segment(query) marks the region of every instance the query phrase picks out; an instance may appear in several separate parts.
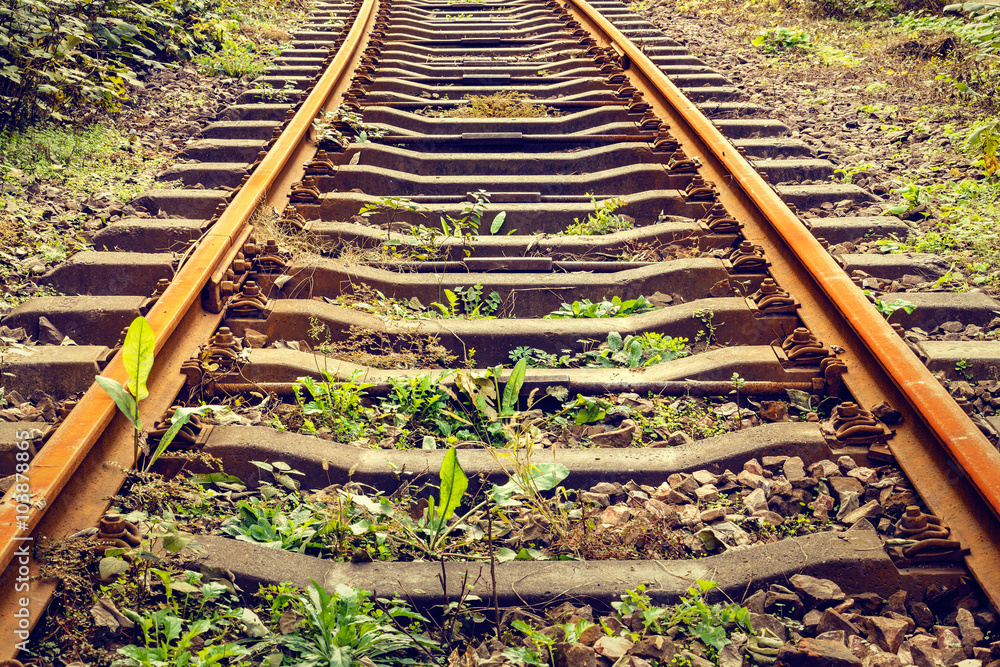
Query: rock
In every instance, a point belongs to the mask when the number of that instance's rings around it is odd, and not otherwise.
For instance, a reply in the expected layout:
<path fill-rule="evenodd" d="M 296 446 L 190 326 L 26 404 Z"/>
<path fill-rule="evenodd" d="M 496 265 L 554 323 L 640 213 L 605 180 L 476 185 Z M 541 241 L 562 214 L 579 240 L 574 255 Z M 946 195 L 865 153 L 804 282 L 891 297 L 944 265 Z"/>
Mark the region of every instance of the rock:
<path fill-rule="evenodd" d="M 910 610 L 910 616 L 917 625 L 922 628 L 929 629 L 934 623 L 934 612 L 923 602 L 912 602 L 905 606 Z"/>
<path fill-rule="evenodd" d="M 937 649 L 942 650 L 958 648 L 962 646 L 958 633 L 958 627 L 935 625 L 932 630 L 936 640 L 935 643 Z"/>
<path fill-rule="evenodd" d="M 656 635 L 652 635 L 644 638 L 634 645 L 629 652 L 632 655 L 655 660 L 662 664 L 667 664 L 672 661 L 676 652 L 676 648 L 672 641 L 667 637 Z"/>
<path fill-rule="evenodd" d="M 804 605 L 801 597 L 795 593 L 784 587 L 779 585 L 772 585 L 765 596 L 764 609 L 768 614 L 778 613 L 789 616 L 795 615 L 796 616 L 801 615 L 804 611 Z"/>
<path fill-rule="evenodd" d="M 585 629 L 579 634 L 578 641 L 580 643 L 588 646 L 592 646 L 596 640 L 605 635 L 603 628 L 599 625 L 591 625 Z"/>
<path fill-rule="evenodd" d="M 244 342 L 245 346 L 255 349 L 259 349 L 264 348 L 267 344 L 267 335 L 249 328 L 244 331 Z"/>
<path fill-rule="evenodd" d="M 752 512 L 760 510 L 768 510 L 767 499 L 766 494 L 763 489 L 757 488 L 750 493 L 743 497 L 742 501 L 745 507 Z"/>
<path fill-rule="evenodd" d="M 971 655 L 973 647 L 985 638 L 985 634 L 977 627 L 972 613 L 968 609 L 960 608 L 957 613 L 956 620 L 962 645 L 965 650 L 967 655 Z"/>
<path fill-rule="evenodd" d="M 817 625 L 816 630 L 817 634 L 822 634 L 833 631 L 841 631 L 848 635 L 861 635 L 861 630 L 853 623 L 837 612 L 831 609 L 827 609 L 822 615 Z"/>
<path fill-rule="evenodd" d="M 581 643 L 571 643 L 561 642 L 556 645 L 556 667 L 596 667 L 597 661 L 597 655 L 594 649 Z"/>
<path fill-rule="evenodd" d="M 862 664 L 861 660 L 849 651 L 846 646 L 838 642 L 807 638 L 801 640 L 794 646 L 785 645 L 779 653 L 775 667 L 860 667 Z"/>
<path fill-rule="evenodd" d="M 737 482 L 741 485 L 751 489 L 762 488 L 766 487 L 767 481 L 763 475 L 759 475 L 745 470 L 742 470 L 736 477 Z"/>
<path fill-rule="evenodd" d="M 806 476 L 803 462 L 801 458 L 796 456 L 797 457 L 790 457 L 783 462 L 782 467 L 782 472 L 788 480 L 794 483 L 795 480 L 804 479 Z"/>
<path fill-rule="evenodd" d="M 863 667 L 902 667 L 903 663 L 901 659 L 896 655 L 885 653 L 871 653 L 865 656 L 862 663 Z"/>
<path fill-rule="evenodd" d="M 839 466 L 827 459 L 823 459 L 811 465 L 808 470 L 810 476 L 815 479 L 828 478 L 840 474 Z M 792 480 L 792 476 L 785 474 Z"/>
<path fill-rule="evenodd" d="M 596 640 L 593 648 L 596 653 L 613 661 L 617 660 L 623 656 L 633 647 L 633 643 L 629 640 L 623 637 L 617 636 L 603 636 Z"/>
<path fill-rule="evenodd" d="M 629 508 L 623 505 L 617 505 L 606 508 L 600 515 L 600 523 L 605 526 L 610 526 L 619 525 L 628 521 L 631 515 Z"/>
<path fill-rule="evenodd" d="M 785 641 L 787 637 L 787 632 L 785 627 L 778 618 L 770 614 L 757 614 L 750 612 L 751 624 L 755 632 L 760 633 L 764 628 L 768 630 L 781 640 Z"/>
<path fill-rule="evenodd" d="M 899 590 L 894 593 L 887 599 L 885 611 L 889 611 L 905 615 L 906 611 L 905 604 L 908 596 L 906 590 Z"/>
<path fill-rule="evenodd" d="M 848 513 L 840 520 L 845 524 L 852 525 L 858 521 L 863 519 L 870 520 L 882 515 L 882 509 L 877 500 L 873 500 L 853 511 Z"/>
<path fill-rule="evenodd" d="M 877 472 L 871 468 L 863 467 L 858 467 L 847 472 L 848 476 L 856 479 L 863 484 L 867 485 L 877 481 Z"/>
<path fill-rule="evenodd" d="M 47 318 L 43 316 L 38 318 L 38 343 L 45 345 L 61 345 L 65 337 L 63 333 L 53 324 Z"/>
<path fill-rule="evenodd" d="M 603 447 L 609 447 L 622 448 L 630 446 L 637 428 L 636 424 L 632 420 L 624 419 L 619 428 L 590 436 L 591 441 L 597 445 Z"/>
<path fill-rule="evenodd" d="M 689 435 L 682 431 L 678 431 L 671 434 L 667 440 L 667 445 L 671 447 L 685 446 L 693 443 L 694 439 Z"/>
<path fill-rule="evenodd" d="M 582 502 L 593 503 L 603 507 L 608 507 L 610 504 L 610 498 L 608 494 L 602 493 L 596 493 L 588 491 L 580 492 L 580 499 Z"/>
<path fill-rule="evenodd" d="M 701 512 L 699 516 L 700 521 L 707 524 L 720 520 L 725 517 L 727 511 L 723 508 L 713 508 Z"/>
<path fill-rule="evenodd" d="M 860 481 L 854 477 L 840 476 L 829 478 L 828 483 L 831 488 L 843 502 L 843 493 L 848 492 L 859 494 L 863 493 L 864 489 Z"/>
<path fill-rule="evenodd" d="M 590 491 L 594 493 L 605 494 L 612 496 L 620 494 L 624 492 L 624 488 L 620 483 L 600 482 L 592 487 Z"/>
<path fill-rule="evenodd" d="M 835 582 L 825 579 L 821 579 L 801 574 L 792 575 L 789 580 L 795 590 L 806 599 L 818 607 L 827 607 L 842 601 L 847 597 Z"/>
<path fill-rule="evenodd" d="M 743 470 L 749 473 L 762 477 L 764 474 L 764 470 L 760 463 L 755 459 L 751 459 L 744 463 Z"/>
<path fill-rule="evenodd" d="M 868 617 L 868 626 L 869 640 L 885 652 L 896 653 L 902 642 L 907 629 L 907 623 L 903 620 L 881 617 Z"/>
<path fill-rule="evenodd" d="M 752 613 L 763 614 L 765 605 L 766 593 L 760 590 L 749 597 L 743 600 L 742 605 Z M 1000 642 L 997 642 L 999 648 L 1000 646 Z"/>
<path fill-rule="evenodd" d="M 817 634 L 817 627 L 824 614 L 825 613 L 818 610 L 809 610 L 803 617 L 801 622 L 805 631 L 811 634 Z"/>
<path fill-rule="evenodd" d="M 719 480 L 719 476 L 707 470 L 699 470 L 692 473 L 692 475 L 699 484 L 703 485 L 715 485 Z"/>
<path fill-rule="evenodd" d="M 714 484 L 707 484 L 695 490 L 695 495 L 698 502 L 707 502 L 715 499 L 719 497 L 719 492 L 717 488 Z"/>
<path fill-rule="evenodd" d="M 837 463 L 840 467 L 842 471 L 849 471 L 854 469 L 858 467 L 857 464 L 851 456 L 844 455 L 844 456 L 839 457 Z"/>
<path fill-rule="evenodd" d="M 830 630 L 817 635 L 816 639 L 830 641 L 834 641 L 846 645 L 846 633 L 842 630 Z"/>

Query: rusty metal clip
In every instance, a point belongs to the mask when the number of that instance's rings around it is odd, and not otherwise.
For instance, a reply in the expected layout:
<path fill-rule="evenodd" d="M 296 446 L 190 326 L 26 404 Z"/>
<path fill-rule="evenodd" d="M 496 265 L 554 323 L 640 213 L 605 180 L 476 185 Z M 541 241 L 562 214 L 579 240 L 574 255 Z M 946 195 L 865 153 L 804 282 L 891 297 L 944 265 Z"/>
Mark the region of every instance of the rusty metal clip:
<path fill-rule="evenodd" d="M 287 206 L 284 211 L 281 218 L 277 221 L 277 225 L 283 229 L 287 229 L 292 228 L 298 230 L 304 230 L 307 224 L 306 218 L 293 206 Z"/>
<path fill-rule="evenodd" d="M 739 245 L 730 255 L 728 259 L 731 265 L 731 272 L 738 273 L 765 273 L 769 264 L 764 255 L 762 246 L 756 245 L 749 241 L 742 241 Z"/>
<path fill-rule="evenodd" d="M 711 232 L 721 234 L 737 234 L 741 229 L 743 225 L 727 213 L 722 204 L 717 202 L 709 210 L 700 222 Z"/>
<path fill-rule="evenodd" d="M 227 306 L 226 318 L 243 318 L 266 319 L 269 309 L 268 299 L 260 291 L 255 281 L 247 281 L 244 285 L 242 291 L 235 295 Z"/>
<path fill-rule="evenodd" d="M 712 201 L 716 199 L 716 191 L 713 185 L 707 182 L 699 175 L 695 175 L 685 190 L 687 201 Z"/>
<path fill-rule="evenodd" d="M 679 147 L 671 157 L 667 164 L 669 170 L 673 173 L 696 173 L 700 164 L 695 158 L 689 158 Z"/>
<path fill-rule="evenodd" d="M 170 284 L 170 280 L 162 277 L 158 282 L 153 294 L 140 305 L 139 309 L 140 313 L 144 316 L 148 314 L 150 310 L 156 302 L 165 291 Z"/>
<path fill-rule="evenodd" d="M 193 414 L 187 423 L 178 431 L 170 445 L 170 449 L 177 449 L 186 451 L 202 447 L 207 441 L 209 435 L 213 429 L 213 425 L 203 423 L 197 414 Z M 179 406 L 174 406 L 167 411 L 161 420 L 157 421 L 149 432 L 150 446 L 159 443 L 159 439 L 171 428 L 171 419 Z"/>
<path fill-rule="evenodd" d="M 798 327 L 779 344 L 790 364 L 799 366 L 814 365 L 819 365 L 823 359 L 832 355 L 832 351 L 816 338 L 808 328 Z"/>
<path fill-rule="evenodd" d="M 279 250 L 277 243 L 274 239 L 267 239 L 261 253 L 256 259 L 256 263 L 258 271 L 265 273 L 283 272 L 287 267 L 287 263 L 286 259 Z"/>
<path fill-rule="evenodd" d="M 793 313 L 799 307 L 795 300 L 771 278 L 767 278 L 762 281 L 760 288 L 749 297 L 757 305 L 758 309 L 767 313 Z"/>
<path fill-rule="evenodd" d="M 655 152 L 672 152 L 676 153 L 679 149 L 679 144 L 676 139 L 661 122 L 657 133 L 652 143 L 652 150 Z"/>
<path fill-rule="evenodd" d="M 337 169 L 337 165 L 331 160 L 329 151 L 322 150 L 318 150 L 314 158 L 306 167 L 305 171 L 306 175 L 328 175 L 336 173 Z"/>
<path fill-rule="evenodd" d="M 314 177 L 308 176 L 301 181 L 292 184 L 289 201 L 293 203 L 315 203 L 320 199 L 321 195 Z"/>
<path fill-rule="evenodd" d="M 906 546 L 891 546 L 889 552 L 897 566 L 906 566 L 921 563 L 959 561 L 970 551 L 961 547 L 960 541 L 951 538 L 951 531 L 939 518 L 932 514 L 922 512 L 918 505 L 907 506 L 905 513 L 895 525 L 894 535 L 897 540 L 905 540 Z M 914 541 L 916 544 L 907 544 Z"/>
<path fill-rule="evenodd" d="M 893 433 L 869 411 L 862 408 L 854 402 L 844 402 L 832 410 L 830 420 L 823 424 L 823 433 L 841 446 L 852 445 L 869 445 L 884 442 Z"/>
<path fill-rule="evenodd" d="M 123 516 L 117 513 L 108 513 L 99 520 L 97 538 L 101 540 L 119 540 L 131 547 L 137 547 L 141 542 L 141 533 L 136 525 L 126 520 Z"/>

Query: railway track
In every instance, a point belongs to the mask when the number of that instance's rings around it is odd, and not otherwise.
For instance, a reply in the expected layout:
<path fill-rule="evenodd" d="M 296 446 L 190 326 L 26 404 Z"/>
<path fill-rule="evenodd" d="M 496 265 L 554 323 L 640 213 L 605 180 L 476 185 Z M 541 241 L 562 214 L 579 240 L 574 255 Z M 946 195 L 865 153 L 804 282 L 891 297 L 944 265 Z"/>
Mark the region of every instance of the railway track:
<path fill-rule="evenodd" d="M 647 550 L 646 560 L 514 561 L 496 565 L 496 582 L 478 585 L 501 604 L 548 604 L 568 597 L 606 604 L 641 582 L 662 599 L 676 599 L 696 579 L 714 579 L 735 599 L 802 573 L 833 580 L 848 594 L 957 590 L 970 573 L 991 605 L 1000 597 L 998 454 L 986 434 L 929 371 L 953 368 L 957 357 L 986 370 L 993 352 L 927 344 L 917 351 L 888 324 L 848 274 L 856 270 L 888 281 L 928 270 L 929 259 L 830 254 L 823 245 L 906 229 L 893 218 L 802 218 L 797 212 L 871 197 L 853 186 L 821 184 L 833 171 L 722 78 L 618 2 L 446 3 L 368 0 L 355 4 L 320 4 L 264 82 L 301 91 L 282 103 L 251 90 L 188 148 L 187 158 L 162 176 L 189 187 L 151 191 L 136 201 L 149 215 L 103 229 L 92 252 L 81 253 L 40 279 L 66 296 L 30 300 L 2 322 L 37 339 L 40 325 L 70 337 L 76 346 L 42 346 L 12 364 L 8 390 L 27 397 L 40 388 L 62 403 L 58 426 L 28 442 L 35 423 L 5 423 L 3 475 L 21 473 L 0 504 L 2 636 L 15 636 L 22 607 L 37 621 L 59 582 L 35 580 L 26 606 L 14 583 L 39 567 L 22 559 L 24 545 L 41 536 L 64 537 L 97 524 L 133 463 L 132 427 L 92 380 L 96 373 L 125 382 L 126 370 L 115 348 L 132 319 L 144 314 L 156 335 L 156 361 L 140 413 L 146 425 L 162 421 L 176 403 L 273 397 L 291 407 L 304 378 L 367 382 L 368 406 L 384 414 L 358 431 L 319 437 L 268 426 L 214 426 L 189 437 L 242 480 L 255 477 L 254 461 L 282 461 L 302 472 L 304 489 L 356 481 L 390 494 L 403 482 L 439 469 L 451 443 L 467 475 L 501 483 L 506 477 L 488 443 L 566 467 L 562 485 L 608 513 L 622 499 L 678 533 L 689 561 Z M 447 571 L 447 596 L 460 596 L 462 574 L 483 569 L 481 563 L 341 562 L 272 550 L 218 536 L 201 536 L 206 566 L 230 570 L 239 582 L 345 582 L 369 590 L 396 586 L 418 604 L 434 604 L 437 573 Z M 438 381 L 459 421 L 446 430 L 384 428 L 397 385 L 430 375 Z M 908 294 L 920 307 L 898 321 L 929 330 L 945 321 L 986 326 L 998 305 L 982 293 L 950 300 L 935 294 Z M 807 535 L 760 539 L 735 526 L 720 499 L 732 497 L 755 526 L 815 518 L 820 529 Z M 655 418 L 687 406 L 720 428 L 697 442 Z M 950 531 L 900 532 L 896 525 L 909 504 L 934 514 Z M 621 308 L 625 316 L 545 319 L 546 314 L 591 308 Z M 570 225 L 585 221 L 621 227 L 606 234 L 581 234 Z M 947 541 L 886 548 L 886 540 L 915 535 Z M 310 255 L 288 253 L 291 242 L 320 250 Z M 576 424 L 559 424 L 553 413 L 576 415 Z"/>

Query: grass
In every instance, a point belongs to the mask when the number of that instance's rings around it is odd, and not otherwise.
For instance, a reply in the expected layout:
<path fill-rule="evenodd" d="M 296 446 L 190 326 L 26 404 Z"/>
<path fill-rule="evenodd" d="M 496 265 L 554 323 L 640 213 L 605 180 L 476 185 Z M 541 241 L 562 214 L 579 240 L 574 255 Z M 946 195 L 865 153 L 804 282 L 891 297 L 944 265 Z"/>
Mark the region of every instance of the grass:
<path fill-rule="evenodd" d="M 552 110 L 544 105 L 531 102 L 532 96 L 527 93 L 521 93 L 513 91 L 501 91 L 488 95 L 468 95 L 464 96 L 465 103 L 459 106 L 434 112 L 436 116 L 456 118 L 520 118 L 543 117 L 549 115 Z"/>

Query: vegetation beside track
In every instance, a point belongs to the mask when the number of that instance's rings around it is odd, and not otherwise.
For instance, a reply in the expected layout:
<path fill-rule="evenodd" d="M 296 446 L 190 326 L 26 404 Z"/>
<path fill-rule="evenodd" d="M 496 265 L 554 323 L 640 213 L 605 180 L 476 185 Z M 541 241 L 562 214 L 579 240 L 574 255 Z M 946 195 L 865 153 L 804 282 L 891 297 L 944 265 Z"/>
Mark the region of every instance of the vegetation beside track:
<path fill-rule="evenodd" d="M 943 13 L 944 1 L 927 0 L 748 0 L 735 12 L 704 0 L 647 0 L 632 5 L 655 20 L 673 11 L 710 29 L 725 25 L 725 38 L 701 44 L 694 29 L 683 34 L 694 51 L 745 86 L 750 101 L 762 103 L 790 116 L 787 121 L 820 155 L 840 164 L 834 179 L 862 186 L 885 198 L 885 203 L 854 211 L 821 211 L 820 215 L 898 215 L 910 224 L 910 233 L 899 238 L 846 245 L 842 252 L 931 252 L 952 262 L 952 271 L 932 289 L 997 291 L 1000 286 L 1000 256 L 997 251 L 1000 228 L 1000 181 L 998 177 L 1000 74 L 1000 11 L 973 13 Z M 660 22 L 669 34 L 677 34 L 678 21 Z"/>
<path fill-rule="evenodd" d="M 107 223 L 134 214 L 127 202 L 148 188 L 200 125 L 198 118 L 231 91 L 241 88 L 275 55 L 277 46 L 290 38 L 289 28 L 305 14 L 300 0 L 269 0 L 265 2 L 218 0 L 178 3 L 112 2 L 80 6 L 70 2 L 41 3 L 16 0 L 0 22 L 0 142 L 0 313 L 33 296 L 49 294 L 30 281 L 73 253 L 90 248 L 90 237 Z"/>

